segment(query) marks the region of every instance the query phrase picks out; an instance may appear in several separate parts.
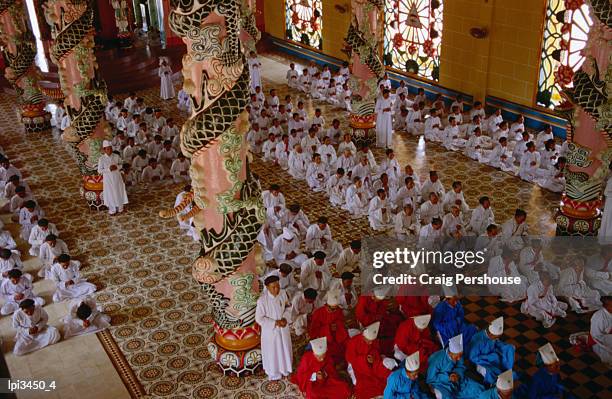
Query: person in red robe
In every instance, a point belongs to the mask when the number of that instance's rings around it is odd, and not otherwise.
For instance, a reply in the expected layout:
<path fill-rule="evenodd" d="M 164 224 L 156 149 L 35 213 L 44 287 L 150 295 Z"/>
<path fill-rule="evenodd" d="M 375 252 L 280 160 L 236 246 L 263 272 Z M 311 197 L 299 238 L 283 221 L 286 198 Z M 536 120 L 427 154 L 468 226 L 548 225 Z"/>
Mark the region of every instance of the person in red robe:
<path fill-rule="evenodd" d="M 296 373 L 292 376 L 291 381 L 298 386 L 306 399 L 312 399 L 349 398 L 351 394 L 351 390 L 349 385 L 346 381 L 341 380 L 335 368 L 333 359 L 327 353 L 327 338 L 321 337 L 309 342 L 313 351 L 307 351 L 301 359 Z"/>
<path fill-rule="evenodd" d="M 433 309 L 428 301 L 429 297 L 428 295 L 421 296 L 417 296 L 405 295 L 403 296 L 397 296 L 396 300 L 403 315 L 408 318 L 425 314 L 431 314 Z"/>
<path fill-rule="evenodd" d="M 382 395 L 386 385 L 388 377 L 393 369 L 397 366 L 397 362 L 393 359 L 384 357 L 380 353 L 379 344 L 377 337 L 379 330 L 380 322 L 376 322 L 364 329 L 362 334 L 356 335 L 349 340 L 346 350 L 346 359 L 349 364 L 349 372 L 354 378 L 355 390 L 355 394 L 358 399 L 368 399 Z"/>
<path fill-rule="evenodd" d="M 430 355 L 439 349 L 438 344 L 432 339 L 430 331 L 428 327 L 431 315 L 427 314 L 409 318 L 401 323 L 395 335 L 395 350 L 394 357 L 400 361 L 403 361 L 407 355 L 419 351 L 420 371 L 425 372 L 428 366 L 427 363 Z"/>
<path fill-rule="evenodd" d="M 403 321 L 403 317 L 399 311 L 397 304 L 392 298 L 386 298 L 386 291 L 382 288 L 377 288 L 372 296 L 362 296 L 360 297 L 355 310 L 355 315 L 358 322 L 363 326 L 367 326 L 377 321 L 381 322 L 380 330 L 378 335 L 380 343 L 381 352 L 388 356 L 392 356 L 395 334 L 399 324 Z"/>
<path fill-rule="evenodd" d="M 343 363 L 346 344 L 349 337 L 345 324 L 344 315 L 342 310 L 339 306 L 339 293 L 334 290 L 330 290 L 327 295 L 327 304 L 319 308 L 313 312 L 308 329 L 308 334 L 310 339 L 326 337 L 329 355 L 336 362 Z"/>

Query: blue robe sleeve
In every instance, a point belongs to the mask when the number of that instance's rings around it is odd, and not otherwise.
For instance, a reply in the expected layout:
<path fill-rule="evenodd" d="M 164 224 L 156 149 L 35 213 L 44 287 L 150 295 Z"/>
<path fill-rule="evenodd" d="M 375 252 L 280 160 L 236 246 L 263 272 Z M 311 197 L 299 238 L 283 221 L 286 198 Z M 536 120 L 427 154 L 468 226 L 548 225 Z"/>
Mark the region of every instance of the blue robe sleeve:
<path fill-rule="evenodd" d="M 558 399 L 559 396 L 563 391 L 557 382 L 555 376 L 549 374 L 544 368 L 540 368 L 533 377 L 529 388 L 528 397 L 530 399 Z"/>
<path fill-rule="evenodd" d="M 401 399 L 400 393 L 398 390 L 399 377 L 397 372 L 392 372 L 387 379 L 387 384 L 384 391 L 384 399 Z"/>

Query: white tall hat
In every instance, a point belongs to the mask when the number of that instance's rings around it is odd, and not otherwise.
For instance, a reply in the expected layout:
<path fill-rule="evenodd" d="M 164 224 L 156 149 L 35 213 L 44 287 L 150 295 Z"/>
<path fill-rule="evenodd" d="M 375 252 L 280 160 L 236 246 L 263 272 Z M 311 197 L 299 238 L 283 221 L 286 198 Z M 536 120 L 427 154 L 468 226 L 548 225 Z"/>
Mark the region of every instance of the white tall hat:
<path fill-rule="evenodd" d="M 366 327 L 363 332 L 363 335 L 367 340 L 372 341 L 377 338 L 379 332 L 380 322 L 376 322 Z"/>
<path fill-rule="evenodd" d="M 314 354 L 319 356 L 325 354 L 327 350 L 327 341 L 326 337 L 322 337 L 310 341 L 311 347 Z"/>
<path fill-rule="evenodd" d="M 456 286 L 449 286 L 445 285 L 441 288 L 443 288 L 443 292 L 445 297 L 451 297 L 458 296 L 458 294 Z"/>
<path fill-rule="evenodd" d="M 419 352 L 417 351 L 405 358 L 405 369 L 411 372 L 415 372 L 418 371 L 420 367 L 420 363 Z"/>
<path fill-rule="evenodd" d="M 104 140 L 102 144 L 103 149 L 104 148 L 108 147 L 112 147 L 112 145 L 111 141 L 107 140 Z"/>
<path fill-rule="evenodd" d="M 335 290 L 329 290 L 326 296 L 326 304 L 330 306 L 338 306 L 339 304 L 339 293 Z"/>
<path fill-rule="evenodd" d="M 500 317 L 492 321 L 488 328 L 489 332 L 494 335 L 498 336 L 503 334 L 504 328 L 504 321 L 503 317 Z"/>
<path fill-rule="evenodd" d="M 422 330 L 426 328 L 428 325 L 431 319 L 431 315 L 429 314 L 424 314 L 426 315 L 415 316 L 413 317 L 414 323 L 418 329 Z"/>
<path fill-rule="evenodd" d="M 293 231 L 289 228 L 288 227 L 284 227 L 283 230 L 282 237 L 287 240 L 289 240 L 293 239 L 295 235 Z"/>
<path fill-rule="evenodd" d="M 376 287 L 378 288 L 374 289 L 373 294 L 375 298 L 380 300 L 385 299 L 387 292 L 387 291 L 386 287 Z"/>
<path fill-rule="evenodd" d="M 449 340 L 449 348 L 450 352 L 455 354 L 463 352 L 463 341 L 462 334 L 459 334 Z"/>
<path fill-rule="evenodd" d="M 550 343 L 548 343 L 538 349 L 538 351 L 544 363 L 544 364 L 549 365 L 555 363 L 559 361 L 559 359 L 556 354 L 553 347 Z"/>
<path fill-rule="evenodd" d="M 503 391 L 507 391 L 513 389 L 513 373 L 511 369 L 500 374 L 497 379 L 496 386 L 499 390 Z"/>

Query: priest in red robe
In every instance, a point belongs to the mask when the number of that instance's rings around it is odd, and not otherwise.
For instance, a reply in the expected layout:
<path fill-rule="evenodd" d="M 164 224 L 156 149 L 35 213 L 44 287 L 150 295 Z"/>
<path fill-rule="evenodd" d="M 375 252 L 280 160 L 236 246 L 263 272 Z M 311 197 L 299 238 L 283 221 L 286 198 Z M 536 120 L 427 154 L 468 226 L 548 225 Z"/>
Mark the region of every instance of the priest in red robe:
<path fill-rule="evenodd" d="M 328 355 L 337 363 L 343 363 L 346 344 L 349 337 L 345 324 L 344 315 L 342 310 L 339 306 L 339 293 L 335 290 L 330 290 L 327 294 L 327 304 L 319 308 L 313 312 L 308 329 L 308 334 L 310 339 L 325 337 L 327 338 Z"/>
<path fill-rule="evenodd" d="M 429 297 L 428 295 L 418 296 L 405 295 L 403 296 L 397 296 L 396 300 L 403 315 L 408 318 L 425 314 L 432 314 L 433 309 L 429 302 L 428 303 Z"/>
<path fill-rule="evenodd" d="M 379 337 L 381 352 L 386 355 L 392 356 L 395 334 L 396 329 L 403 320 L 403 317 L 399 311 L 397 304 L 392 298 L 386 298 L 386 289 L 380 287 L 375 289 L 372 296 L 361 296 L 356 307 L 355 313 L 357 321 L 363 326 L 367 326 L 377 321 L 381 322 Z"/>
<path fill-rule="evenodd" d="M 327 353 L 327 340 L 324 336 L 310 341 L 311 351 L 306 351 L 301 359 L 296 373 L 292 376 L 291 381 L 299 386 L 300 390 L 307 399 L 312 399 L 349 398 L 351 394 L 351 390 L 349 384 L 341 380 L 335 368 L 333 359 Z"/>
<path fill-rule="evenodd" d="M 419 351 L 420 371 L 424 373 L 427 369 L 427 363 L 430 355 L 439 349 L 439 345 L 432 338 L 430 330 L 428 326 L 431 319 L 431 314 L 419 315 L 421 316 L 412 317 L 402 322 L 397 330 L 395 337 L 395 351 L 394 355 L 396 359 L 403 362 L 407 355 Z"/>

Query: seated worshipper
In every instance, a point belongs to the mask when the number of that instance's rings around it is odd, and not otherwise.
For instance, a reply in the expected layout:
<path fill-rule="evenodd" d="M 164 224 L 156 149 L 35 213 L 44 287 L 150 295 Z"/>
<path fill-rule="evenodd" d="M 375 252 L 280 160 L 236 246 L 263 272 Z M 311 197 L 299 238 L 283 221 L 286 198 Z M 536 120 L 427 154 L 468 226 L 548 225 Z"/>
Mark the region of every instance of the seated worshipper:
<path fill-rule="evenodd" d="M 162 136 L 164 141 L 165 140 L 169 140 L 171 143 L 174 139 L 174 138 L 180 134 L 180 130 L 179 127 L 174 124 L 174 119 L 172 118 L 168 118 L 167 120 L 167 124 L 162 128 L 160 133 Z"/>
<path fill-rule="evenodd" d="M 141 182 L 146 183 L 156 183 L 161 181 L 163 174 L 162 167 L 159 166 L 156 158 L 150 158 L 146 167 L 142 171 L 141 178 Z"/>
<path fill-rule="evenodd" d="M 285 198 L 278 184 L 271 184 L 268 189 L 262 192 L 262 196 L 264 207 L 267 209 L 279 206 L 285 207 Z"/>
<path fill-rule="evenodd" d="M 336 150 L 331 143 L 331 138 L 325 136 L 322 141 L 323 143 L 318 147 L 316 151 L 321 157 L 322 162 L 325 166 L 327 170 L 331 172 L 336 164 L 337 160 Z"/>
<path fill-rule="evenodd" d="M 473 209 L 468 227 L 467 229 L 475 234 L 479 236 L 485 234 L 488 226 L 495 223 L 493 211 L 490 206 L 490 200 L 488 196 L 483 196 L 479 198 L 479 205 Z"/>
<path fill-rule="evenodd" d="M 24 267 L 19 254 L 18 251 L 14 252 L 3 247 L 0 251 L 0 270 L 2 278 L 7 278 L 9 270 L 18 269 L 23 271 Z M 26 276 L 31 276 L 27 273 Z"/>
<path fill-rule="evenodd" d="M 253 122 L 251 125 L 251 129 L 247 135 L 247 142 L 249 143 L 251 151 L 255 154 L 260 154 L 261 152 L 263 142 L 265 137 L 263 131 L 261 131 L 258 122 Z"/>
<path fill-rule="evenodd" d="M 116 153 L 122 154 L 123 150 L 127 144 L 127 140 L 124 132 L 120 131 L 117 134 L 111 141 L 113 152 L 118 152 Z"/>
<path fill-rule="evenodd" d="M 540 275 L 540 280 L 531 284 L 527 290 L 527 300 L 521 304 L 521 312 L 535 318 L 536 320 L 541 321 L 544 328 L 550 328 L 555 322 L 557 317 L 566 317 L 567 304 L 558 301 L 555 295 L 550 276 L 543 271 Z"/>
<path fill-rule="evenodd" d="M 0 285 L 0 294 L 4 302 L 4 303 L 0 309 L 0 315 L 8 315 L 13 313 L 19 309 L 19 304 L 25 300 L 31 300 L 38 306 L 42 307 L 45 303 L 44 299 L 38 296 L 33 293 L 33 287 L 30 275 L 24 275 L 20 269 L 13 269 L 9 271 L 8 270 L 6 278 L 2 279 Z"/>
<path fill-rule="evenodd" d="M 10 218 L 13 220 L 18 220 L 20 211 L 24 203 L 30 200 L 34 200 L 30 192 L 29 194 L 24 186 L 17 186 L 15 189 L 15 194 L 11 197 L 9 202 L 1 209 L 5 211 L 8 204 L 8 209 L 13 216 Z"/>
<path fill-rule="evenodd" d="M 329 356 L 337 363 L 343 363 L 346 344 L 348 340 L 349 335 L 345 325 L 344 315 L 342 310 L 339 306 L 339 293 L 336 291 L 330 291 L 326 296 L 326 304 L 320 307 L 313 312 L 308 326 L 308 337 L 315 338 L 325 337 L 328 343 L 328 348 Z"/>
<path fill-rule="evenodd" d="M 448 347 L 432 354 L 429 359 L 426 382 L 432 389 L 436 397 L 440 399 L 446 399 L 475 398 L 483 392 L 484 388 L 476 381 L 465 375 L 466 369 L 463 358 L 464 345 L 463 336 L 460 334 L 450 339 Z"/>
<path fill-rule="evenodd" d="M 447 250 L 458 250 L 465 244 L 461 241 L 466 235 L 466 231 L 463 220 L 463 216 L 458 206 L 453 204 L 450 209 L 450 212 L 445 215 L 442 220 L 443 224 L 442 229 L 446 243 L 443 247 Z"/>
<path fill-rule="evenodd" d="M 284 170 L 288 170 L 288 160 L 290 152 L 289 137 L 287 134 L 283 134 L 281 139 L 278 143 L 275 151 L 276 161 L 279 166 Z"/>
<path fill-rule="evenodd" d="M 487 157 L 485 147 L 487 147 L 487 141 L 483 138 L 480 127 L 476 127 L 473 133 L 469 138 L 466 144 L 464 154 L 470 158 L 482 163 L 486 162 L 488 158 Z"/>
<path fill-rule="evenodd" d="M 477 372 L 483 376 L 485 385 L 491 385 L 495 383 L 500 375 L 506 370 L 512 369 L 514 364 L 515 352 L 515 348 L 510 344 L 505 343 L 500 340 L 504 330 L 504 321 L 502 316 L 492 321 L 486 330 L 482 330 L 475 334 L 472 339 L 467 354 L 467 358 L 477 367 Z"/>
<path fill-rule="evenodd" d="M 140 148 L 137 144 L 136 146 L 135 138 L 130 136 L 127 140 L 127 144 L 123 150 L 121 154 L 124 161 L 124 162 L 131 163 L 136 155 Z"/>
<path fill-rule="evenodd" d="M 403 318 L 394 298 L 391 297 L 387 298 L 387 290 L 383 287 L 376 287 L 373 291 L 372 295 L 361 295 L 355 309 L 355 317 L 361 326 L 367 326 L 377 321 L 381 321 L 379 336 L 382 353 L 392 357 L 395 333 Z"/>
<path fill-rule="evenodd" d="M 0 161 L 0 189 L 3 189 L 6 184 L 11 176 L 15 175 L 22 179 L 23 177 L 20 171 L 13 165 L 11 163 L 9 159 L 4 156 Z"/>
<path fill-rule="evenodd" d="M 266 261 L 271 260 L 272 258 L 273 244 L 275 239 L 282 234 L 283 224 L 282 226 L 283 218 L 287 214 L 287 210 L 283 206 L 280 205 L 266 209 L 266 220 L 263 228 L 258 235 L 258 239 L 265 249 Z"/>
<path fill-rule="evenodd" d="M 524 154 L 527 152 L 527 144 L 531 141 L 529 137 L 529 133 L 528 132 L 524 132 L 523 131 L 521 140 L 517 141 L 513 151 L 512 150 L 512 155 L 515 160 L 520 163 Z"/>
<path fill-rule="evenodd" d="M 410 317 L 402 322 L 396 332 L 395 336 L 394 357 L 400 361 L 404 361 L 409 353 L 419 352 L 419 362 L 421 366 L 420 371 L 425 372 L 428 367 L 428 361 L 430 356 L 439 349 L 439 344 L 432 339 L 431 333 L 428 327 L 431 317 L 430 313 L 418 316 Z"/>
<path fill-rule="evenodd" d="M 315 251 L 324 251 L 329 262 L 335 263 L 342 250 L 342 247 L 340 243 L 332 239 L 331 231 L 326 217 L 323 216 L 318 219 L 316 224 L 313 224 L 308 227 L 305 240 L 305 247 L 306 251 L 314 252 Z"/>
<path fill-rule="evenodd" d="M 20 253 L 17 249 L 17 245 L 10 232 L 5 230 L 0 230 L 0 249 L 7 249 L 11 251 L 15 251 L 15 252 L 20 254 Z M 0 220 L 0 224 L 2 224 L 1 222 Z M 2 228 L 1 226 L 0 229 Z"/>
<path fill-rule="evenodd" d="M 570 265 L 560 272 L 560 277 L 555 290 L 557 296 L 565 296 L 572 310 L 579 314 L 594 311 L 601 307 L 600 295 L 599 291 L 589 286 L 585 280 L 584 276 L 585 272 L 585 259 L 578 256 L 569 260 Z"/>
<path fill-rule="evenodd" d="M 336 366 L 334 361 L 328 352 L 327 341 L 326 337 L 321 337 L 310 341 L 311 351 L 306 351 L 300 361 L 296 374 L 290 380 L 297 385 L 306 399 L 327 399 L 335 397 L 340 398 L 347 398 L 351 396 L 351 391 L 348 383 L 341 379 L 336 370 Z"/>
<path fill-rule="evenodd" d="M 405 176 L 407 177 L 403 177 L 404 186 L 400 188 L 396 193 L 394 199 L 396 208 L 400 209 L 406 204 L 411 203 L 416 212 L 417 207 L 420 202 L 420 191 L 417 187 L 415 183 L 414 178 L 410 176 Z"/>
<path fill-rule="evenodd" d="M 61 339 L 60 335 L 56 328 L 47 325 L 48 319 L 48 315 L 41 305 L 37 305 L 33 299 L 25 299 L 19 305 L 19 309 L 13 314 L 12 321 L 12 326 L 17 332 L 15 338 L 15 344 L 13 352 L 14 356 L 20 356 L 43 348 L 56 343 Z"/>
<path fill-rule="evenodd" d="M 508 124 L 506 121 L 502 121 L 499 125 L 497 130 L 496 130 L 492 133 L 490 133 L 493 140 L 497 141 L 501 138 L 504 137 L 510 142 L 512 141 L 510 137 L 509 136 L 509 131 Z"/>
<path fill-rule="evenodd" d="M 126 187 L 132 187 L 138 184 L 139 176 L 134 172 L 129 163 L 123 163 L 121 170 L 121 175 L 124 183 Z"/>
<path fill-rule="evenodd" d="M 277 145 L 275 133 L 268 133 L 268 139 L 264 143 L 262 147 L 263 156 L 263 160 L 269 162 L 275 162 L 276 158 L 275 154 Z"/>
<path fill-rule="evenodd" d="M 446 347 L 449 340 L 457 334 L 462 334 L 465 345 L 469 347 L 470 341 L 472 337 L 476 332 L 476 327 L 468 323 L 465 319 L 464 310 L 458 297 L 455 293 L 457 288 L 451 286 L 449 289 L 445 289 L 446 293 L 445 299 L 437 304 L 433 313 L 433 326 L 443 346 Z M 443 288 L 447 288 L 445 285 Z"/>
<path fill-rule="evenodd" d="M 337 272 L 342 273 L 346 272 L 359 273 L 361 264 L 364 260 L 364 255 L 361 251 L 361 245 L 362 245 L 360 240 L 352 240 L 350 244 L 349 248 L 345 248 L 341 253 L 336 263 L 336 268 Z"/>
<path fill-rule="evenodd" d="M 172 142 L 169 140 L 165 140 L 163 148 L 159 152 L 157 156 L 157 162 L 162 170 L 162 174 L 163 178 L 167 178 L 171 177 L 170 170 L 174 160 L 177 158 L 177 153 L 172 147 Z"/>
<path fill-rule="evenodd" d="M 443 198 L 446 191 L 443 186 L 439 179 L 438 175 L 436 171 L 430 171 L 428 180 L 425 181 L 421 187 L 421 198 L 426 201 L 429 198 L 429 194 L 433 192 L 437 194 L 438 198 Z"/>
<path fill-rule="evenodd" d="M 357 153 L 357 149 L 354 143 L 353 143 L 351 135 L 349 133 L 345 133 L 343 137 L 343 141 L 340 142 L 338 146 L 338 154 L 344 154 L 346 149 L 350 149 L 352 155 Z"/>
<path fill-rule="evenodd" d="M 287 72 L 286 74 L 287 84 L 290 88 L 294 88 L 294 89 L 298 87 L 298 78 L 299 74 L 295 69 L 295 65 L 294 63 L 290 63 L 290 68 Z"/>
<path fill-rule="evenodd" d="M 68 254 L 68 247 L 64 241 L 53 234 L 49 234 L 45 239 L 45 242 L 40 247 L 39 259 L 41 260 L 42 265 L 37 275 L 46 279 L 52 279 L 51 268 L 53 264 L 57 261 L 57 257 L 62 254 Z"/>
<path fill-rule="evenodd" d="M 447 191 L 443 197 L 443 201 L 442 199 L 444 210 L 445 212 L 449 212 L 451 207 L 454 205 L 458 206 L 461 212 L 468 213 L 470 209 L 464 197 L 462 189 L 462 185 L 461 181 L 454 181 L 452 184 L 452 190 Z"/>
<path fill-rule="evenodd" d="M 527 151 L 523 155 L 521 159 L 520 164 L 518 175 L 524 180 L 533 182 L 537 177 L 537 173 L 540 163 L 540 153 L 536 151 L 535 145 L 532 141 L 527 144 Z"/>
<path fill-rule="evenodd" d="M 162 141 L 162 136 L 158 134 L 154 136 L 154 140 L 145 145 L 145 148 L 150 157 L 157 158 L 164 145 Z"/>
<path fill-rule="evenodd" d="M 393 220 L 393 216 L 391 213 L 391 207 L 387 199 L 387 195 L 384 189 L 377 189 L 377 195 L 370 200 L 368 211 L 368 218 L 370 226 L 373 230 L 380 231 L 387 231 L 394 228 Z"/>
<path fill-rule="evenodd" d="M 508 141 L 506 137 L 501 137 L 496 145 L 490 152 L 489 150 L 486 160 L 483 162 L 493 167 L 498 168 L 505 172 L 516 174 L 518 170 L 514 165 L 514 158 L 511 152 L 508 147 Z"/>
<path fill-rule="evenodd" d="M 501 109 L 496 109 L 494 113 L 487 118 L 485 122 L 486 122 L 488 130 L 489 133 L 492 134 L 499 129 L 501 123 L 504 122 L 503 117 L 501 113 Z"/>
<path fill-rule="evenodd" d="M 394 230 L 397 237 L 399 240 L 416 239 L 419 235 L 420 227 L 420 223 L 419 219 L 415 213 L 412 202 L 406 202 L 403 206 L 402 210 L 394 216 Z"/>
<path fill-rule="evenodd" d="M 291 303 L 285 292 L 280 288 L 279 277 L 273 275 L 267 277 L 264 281 L 265 288 L 257 301 L 255 316 L 255 320 L 261 327 L 261 338 L 262 360 L 263 367 L 269 381 L 275 381 L 290 375 L 292 371 L 292 344 L 289 325 L 292 308 Z"/>
<path fill-rule="evenodd" d="M 354 182 L 347 188 L 345 196 L 345 204 L 343 208 L 352 214 L 354 218 L 365 216 L 369 214 L 369 197 L 367 191 L 363 186 L 362 179 L 358 176 L 352 178 Z"/>
<path fill-rule="evenodd" d="M 40 247 L 44 242 L 47 235 L 52 234 L 59 237 L 59 233 L 54 223 L 50 223 L 47 219 L 43 218 L 38 221 L 36 225 L 32 227 L 29 237 L 28 242 L 30 244 L 30 248 L 29 252 L 31 256 L 38 256 L 40 252 Z"/>
<path fill-rule="evenodd" d="M 560 268 L 544 259 L 542 251 L 542 240 L 533 238 L 530 242 L 530 245 L 527 245 L 520 251 L 518 268 L 522 275 L 526 276 L 530 284 L 539 280 L 539 272 L 544 271 L 548 273 L 554 281 L 559 279 Z"/>
<path fill-rule="evenodd" d="M 147 146 L 151 139 L 151 136 L 146 122 L 143 122 L 139 124 L 139 129 L 137 133 L 136 132 L 135 143 L 139 146 Z"/>
<path fill-rule="evenodd" d="M 386 174 L 390 180 L 393 185 L 397 185 L 401 172 L 400 166 L 398 162 L 395 158 L 395 154 L 393 150 L 389 148 L 385 151 L 386 157 L 379 166 L 378 171 L 381 175 Z"/>
<path fill-rule="evenodd" d="M 612 265 L 609 264 L 612 260 L 612 247 L 608 245 L 600 245 L 600 252 L 593 255 L 588 258 L 585 270 L 586 281 L 588 282 L 590 286 L 598 290 L 603 295 L 609 295 L 612 291 Z"/>
<path fill-rule="evenodd" d="M 430 223 L 420 228 L 419 233 L 418 246 L 424 248 L 432 250 L 441 249 L 443 242 L 444 237 L 442 227 L 443 227 L 443 223 L 441 219 L 437 217 L 433 217 Z"/>
<path fill-rule="evenodd" d="M 475 115 L 472 119 L 471 117 L 471 123 L 467 126 L 466 133 L 468 138 L 471 138 L 474 134 L 474 133 L 477 128 L 480 129 L 481 133 L 482 134 L 486 133 L 482 126 L 481 121 L 481 119 L 479 115 Z M 487 140 L 488 142 L 489 137 L 483 135 L 483 140 Z"/>
<path fill-rule="evenodd" d="M 333 206 L 343 206 L 345 202 L 346 191 L 350 184 L 350 180 L 345 176 L 345 170 L 341 167 L 337 169 L 335 174 L 329 177 L 325 185 L 325 191 L 329 197 L 330 201 Z"/>
<path fill-rule="evenodd" d="M 428 296 L 426 291 L 419 286 L 404 285 L 400 287 L 400 289 L 396 297 L 396 301 L 398 302 L 400 310 L 405 317 L 412 317 L 427 314 L 431 314 L 433 311 L 432 305 L 436 305 L 439 300 L 438 296 Z M 417 296 L 418 293 L 423 294 Z"/>
<path fill-rule="evenodd" d="M 612 365 L 612 296 L 602 296 L 603 307 L 594 313 L 591 318 L 590 333 L 590 337 L 593 342 L 592 350 L 595 352 L 602 362 L 608 365 Z"/>
<path fill-rule="evenodd" d="M 32 196 L 32 192 L 26 180 L 20 179 L 19 175 L 11 175 L 8 180 L 4 187 L 4 197 L 7 199 L 11 199 L 16 193 L 17 187 L 22 186 L 24 187 L 27 194 Z"/>
<path fill-rule="evenodd" d="M 427 197 L 423 197 L 429 199 L 422 204 L 419 211 L 419 215 L 422 223 L 426 225 L 431 223 L 434 218 L 438 218 L 442 219 L 444 216 L 443 204 L 439 200 L 439 196 L 434 192 L 430 192 Z"/>
<path fill-rule="evenodd" d="M 489 292 L 493 295 L 501 296 L 501 301 L 511 303 L 521 301 L 526 298 L 528 285 L 528 281 L 526 277 L 521 275 L 514 260 L 517 257 L 515 251 L 507 247 L 503 247 L 501 255 L 495 256 L 490 259 L 487 275 L 491 277 L 499 277 L 501 282 L 506 278 L 520 279 L 520 284 L 514 283 L 515 284 L 492 283 L 488 285 Z"/>
<path fill-rule="evenodd" d="M 419 352 L 415 352 L 406 357 L 403 368 L 399 368 L 389 375 L 384 392 L 384 399 L 403 399 L 407 398 L 416 399 L 424 399 L 429 398 L 429 395 L 421 390 L 418 380 L 420 365 L 419 356 Z"/>
<path fill-rule="evenodd" d="M 449 124 L 442 133 L 444 137 L 443 142 L 444 147 L 450 150 L 457 150 L 461 148 L 465 147 L 466 140 L 460 137 L 460 133 L 456 118 L 452 116 L 449 119 Z"/>
<path fill-rule="evenodd" d="M 69 312 L 64 318 L 64 340 L 71 337 L 90 334 L 100 332 L 110 327 L 111 318 L 102 312 L 101 308 L 98 307 L 93 297 L 76 298 L 69 304 Z"/>
<path fill-rule="evenodd" d="M 536 364 L 539 368 L 537 372 L 531 377 L 527 394 L 528 399 L 545 398 L 558 398 L 571 399 L 576 398 L 562 384 L 560 373 L 560 360 L 557 356 L 551 344 L 547 344 L 539 348 L 536 359 Z"/>
<path fill-rule="evenodd" d="M 360 177 L 362 181 L 364 189 L 368 191 L 368 192 L 372 191 L 372 185 L 375 173 L 375 169 L 369 164 L 367 157 L 360 153 L 360 162 L 354 166 L 351 171 L 351 178 Z"/>
<path fill-rule="evenodd" d="M 177 158 L 174 160 L 172 162 L 169 173 L 175 183 L 178 184 L 182 182 L 189 182 L 191 179 L 189 173 L 190 163 L 182 152 L 179 152 Z"/>
<path fill-rule="evenodd" d="M 397 132 L 402 132 L 407 131 L 407 119 L 409 114 L 408 107 L 401 106 L 394 117 L 393 130 Z"/>
<path fill-rule="evenodd" d="M 423 134 L 423 122 L 424 116 L 420 108 L 420 102 L 416 101 L 416 97 L 412 105 L 412 107 L 409 111 L 407 118 L 406 124 L 407 128 L 406 129 L 409 134 L 414 135 L 419 135 Z"/>
<path fill-rule="evenodd" d="M 528 235 L 529 228 L 526 222 L 527 215 L 525 211 L 521 209 L 516 209 L 514 217 L 505 222 L 502 226 L 501 236 L 504 243 L 513 250 L 519 251 L 525 245 L 524 236 Z"/>
<path fill-rule="evenodd" d="M 425 120 L 424 127 L 424 137 L 426 141 L 442 142 L 443 135 L 442 124 L 435 108 L 431 108 L 429 117 Z"/>
<path fill-rule="evenodd" d="M 53 296 L 53 302 L 60 302 L 68 299 L 72 299 L 90 295 L 96 291 L 96 286 L 80 276 L 80 261 L 72 260 L 70 256 L 66 254 L 62 254 L 57 257 L 57 261 L 52 265 L 51 270 L 52 279 L 56 284 L 56 290 Z"/>
<path fill-rule="evenodd" d="M 299 248 L 300 246 L 300 241 L 294 230 L 288 227 L 284 227 L 282 235 L 279 236 L 274 240 L 272 252 L 275 262 L 279 265 L 286 262 L 294 268 L 300 268 L 301 266 L 307 259 L 306 255 L 302 254 Z"/>
<path fill-rule="evenodd" d="M 303 152 L 301 144 L 296 144 L 293 149 L 289 155 L 288 162 L 288 173 L 296 179 L 301 180 L 305 179 L 307 175 L 307 171 L 309 166 L 309 160 L 308 162 L 309 155 Z"/>
<path fill-rule="evenodd" d="M 23 206 L 19 212 L 19 223 L 21 227 L 20 237 L 24 240 L 28 240 L 32 229 L 38 222 L 38 220 L 44 216 L 44 212 L 40 208 L 34 200 L 30 200 L 25 202 Z"/>
<path fill-rule="evenodd" d="M 526 132 L 525 131 L 524 120 L 524 116 L 519 114 L 515 121 L 511 125 L 510 132 L 510 136 L 511 140 L 519 141 L 522 137 L 522 133 Z"/>
<path fill-rule="evenodd" d="M 562 156 L 557 159 L 557 162 L 547 168 L 549 169 L 538 169 L 538 177 L 535 183 L 544 188 L 557 193 L 562 193 L 565 189 L 565 168 L 567 164 L 567 159 Z"/>
<path fill-rule="evenodd" d="M 325 253 L 321 251 L 316 251 L 313 256 L 313 257 L 303 262 L 300 269 L 300 283 L 303 288 L 314 288 L 322 297 L 329 287 L 332 277 L 329 267 L 325 260 L 326 258 Z"/>
<path fill-rule="evenodd" d="M 333 279 L 330 285 L 331 289 L 327 292 L 337 292 L 339 296 L 339 305 L 342 309 L 345 317 L 350 317 L 357 304 L 358 296 L 353 284 L 354 274 L 348 271 L 342 273 L 339 279 Z"/>
<path fill-rule="evenodd" d="M 481 393 L 478 397 L 478 399 L 510 399 L 518 396 L 514 390 L 514 386 L 513 371 L 510 369 L 505 371 L 498 376 L 494 387 Z"/>
<path fill-rule="evenodd" d="M 354 391 L 356 398 L 368 399 L 382 395 L 386 385 L 388 377 L 393 369 L 397 366 L 397 362 L 393 359 L 381 355 L 377 337 L 379 330 L 380 322 L 375 322 L 365 328 L 361 334 L 358 334 L 350 338 L 347 344 L 345 357 L 348 364 L 348 372 L 352 379 L 355 386 Z"/>
<path fill-rule="evenodd" d="M 288 207 L 288 211 L 282 219 L 282 227 L 288 227 L 294 230 L 300 240 L 304 240 L 306 236 L 307 229 L 310 224 L 309 220 L 301 208 L 300 204 L 292 204 Z"/>
<path fill-rule="evenodd" d="M 316 290 L 312 288 L 307 288 L 301 293 L 295 295 L 292 300 L 291 326 L 296 336 L 302 336 L 307 331 L 307 327 L 310 323 L 312 314 L 315 308 L 315 304 L 318 294 Z"/>
<path fill-rule="evenodd" d="M 309 186 L 313 191 L 318 192 L 323 191 L 327 180 L 329 176 L 326 165 L 322 162 L 320 154 L 314 153 L 312 156 L 312 162 L 309 163 L 306 172 L 306 180 Z"/>

